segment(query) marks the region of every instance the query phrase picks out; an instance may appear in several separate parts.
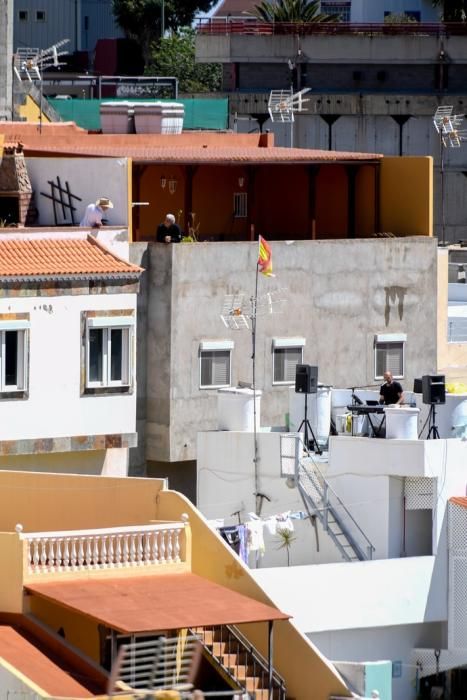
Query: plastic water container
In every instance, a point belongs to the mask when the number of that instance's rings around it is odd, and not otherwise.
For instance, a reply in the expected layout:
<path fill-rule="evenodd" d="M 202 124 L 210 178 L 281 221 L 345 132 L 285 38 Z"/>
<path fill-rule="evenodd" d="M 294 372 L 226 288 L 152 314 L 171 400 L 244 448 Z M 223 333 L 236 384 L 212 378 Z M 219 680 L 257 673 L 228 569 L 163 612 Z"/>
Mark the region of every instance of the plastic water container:
<path fill-rule="evenodd" d="M 100 106 L 100 110 L 101 128 L 104 134 L 121 134 L 132 133 L 133 129 L 133 107 L 132 103 L 123 101 L 117 102 L 102 102 Z"/>
<path fill-rule="evenodd" d="M 461 438 L 467 438 L 467 400 L 463 400 L 455 408 L 452 413 L 452 437 Z"/>
<path fill-rule="evenodd" d="M 254 394 L 252 389 L 246 388 L 226 388 L 218 390 L 218 430 L 254 432 Z M 256 430 L 259 430 L 260 426 L 261 391 L 256 391 Z"/>
<path fill-rule="evenodd" d="M 350 414 L 337 414 L 336 417 L 335 422 L 336 430 L 338 434 L 345 434 L 346 430 L 347 416 Z"/>
<path fill-rule="evenodd" d="M 387 406 L 384 410 L 386 418 L 386 439 L 397 439 L 418 440 L 418 418 L 420 409 L 408 407 L 393 407 Z"/>

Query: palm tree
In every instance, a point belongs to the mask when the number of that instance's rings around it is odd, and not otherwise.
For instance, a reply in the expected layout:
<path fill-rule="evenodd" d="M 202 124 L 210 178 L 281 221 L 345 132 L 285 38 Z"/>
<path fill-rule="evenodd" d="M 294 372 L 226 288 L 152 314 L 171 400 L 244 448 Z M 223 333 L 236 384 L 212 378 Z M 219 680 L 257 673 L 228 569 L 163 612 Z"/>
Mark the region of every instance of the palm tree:
<path fill-rule="evenodd" d="M 433 0 L 433 6 L 442 6 L 442 19 L 446 22 L 463 22 L 467 21 L 467 0 Z"/>
<path fill-rule="evenodd" d="M 263 22 L 283 22 L 287 23 L 298 22 L 335 22 L 339 20 L 339 15 L 328 15 L 320 12 L 320 0 L 263 0 L 260 4 L 256 5 L 254 14 Z"/>

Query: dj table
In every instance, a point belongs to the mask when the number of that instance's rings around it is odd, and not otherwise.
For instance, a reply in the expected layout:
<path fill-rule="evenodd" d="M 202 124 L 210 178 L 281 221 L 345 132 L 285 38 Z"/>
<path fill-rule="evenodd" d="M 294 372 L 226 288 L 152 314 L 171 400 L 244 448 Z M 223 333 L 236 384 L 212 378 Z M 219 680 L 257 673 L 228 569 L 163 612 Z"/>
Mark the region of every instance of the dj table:
<path fill-rule="evenodd" d="M 384 411 L 384 405 L 379 404 L 377 405 L 354 404 L 350 405 L 347 405 L 347 410 L 356 415 L 367 415 L 374 437 L 380 437 L 382 430 L 385 425 L 385 421 L 386 417 Z M 372 416 L 376 414 L 383 415 L 383 420 L 376 426 L 372 420 Z"/>

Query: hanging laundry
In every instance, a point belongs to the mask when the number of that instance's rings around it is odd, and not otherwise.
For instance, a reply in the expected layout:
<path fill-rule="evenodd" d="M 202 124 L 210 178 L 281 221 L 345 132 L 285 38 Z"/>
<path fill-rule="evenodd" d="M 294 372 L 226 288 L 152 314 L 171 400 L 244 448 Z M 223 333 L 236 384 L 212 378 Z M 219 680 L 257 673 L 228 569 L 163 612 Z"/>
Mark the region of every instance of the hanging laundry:
<path fill-rule="evenodd" d="M 238 529 L 240 541 L 240 546 L 239 555 L 243 562 L 248 565 L 248 557 L 249 553 L 248 540 L 248 533 L 245 525 L 239 525 Z"/>
<path fill-rule="evenodd" d="M 213 529 L 216 530 L 220 530 L 225 524 L 225 519 L 223 518 L 219 518 L 215 519 L 211 519 L 207 521 L 209 526 Z"/>
<path fill-rule="evenodd" d="M 257 519 L 250 522 L 246 523 L 247 533 L 248 531 L 248 537 L 249 551 L 254 552 L 258 552 L 262 556 L 264 555 L 265 549 L 264 541 L 263 524 L 262 520 Z"/>
<path fill-rule="evenodd" d="M 294 532 L 294 526 L 290 517 L 290 511 L 285 512 L 276 516 L 277 524 L 277 529 L 279 529 L 283 532 Z"/>
<path fill-rule="evenodd" d="M 277 520 L 276 516 L 273 516 L 268 518 L 264 521 L 264 525 L 270 535 L 275 535 L 277 532 Z"/>
<path fill-rule="evenodd" d="M 240 551 L 241 541 L 239 531 L 239 526 L 227 526 L 219 528 L 219 532 L 221 536 L 228 545 L 239 555 Z"/>

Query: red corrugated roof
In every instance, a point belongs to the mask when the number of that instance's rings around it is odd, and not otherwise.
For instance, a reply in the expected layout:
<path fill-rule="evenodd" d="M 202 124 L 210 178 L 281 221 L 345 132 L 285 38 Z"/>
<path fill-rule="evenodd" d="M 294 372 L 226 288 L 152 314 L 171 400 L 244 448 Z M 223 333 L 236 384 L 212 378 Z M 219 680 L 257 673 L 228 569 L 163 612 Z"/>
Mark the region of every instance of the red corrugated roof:
<path fill-rule="evenodd" d="M 121 259 L 103 246 L 91 236 L 79 239 L 55 238 L 7 238 L 3 240 L 0 234 L 0 277 L 14 278 L 19 277 L 84 275 L 95 274 L 129 274 L 133 275 L 140 272 L 140 268 Z"/>
<path fill-rule="evenodd" d="M 77 612 L 120 632 L 127 633 L 158 631 L 226 624 L 237 624 L 262 621 L 288 619 L 288 615 L 273 607 L 191 573 L 147 575 L 124 578 L 94 578 L 28 583 L 25 587 L 29 591 L 59 605 Z"/>

